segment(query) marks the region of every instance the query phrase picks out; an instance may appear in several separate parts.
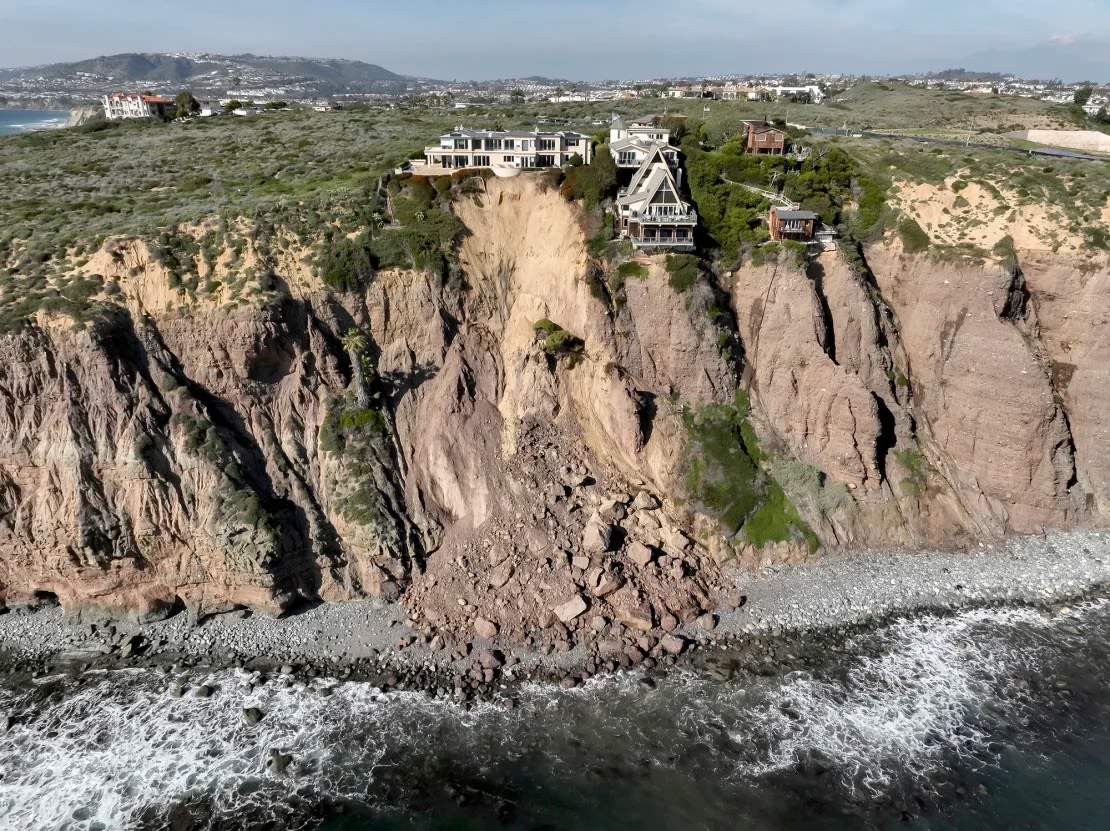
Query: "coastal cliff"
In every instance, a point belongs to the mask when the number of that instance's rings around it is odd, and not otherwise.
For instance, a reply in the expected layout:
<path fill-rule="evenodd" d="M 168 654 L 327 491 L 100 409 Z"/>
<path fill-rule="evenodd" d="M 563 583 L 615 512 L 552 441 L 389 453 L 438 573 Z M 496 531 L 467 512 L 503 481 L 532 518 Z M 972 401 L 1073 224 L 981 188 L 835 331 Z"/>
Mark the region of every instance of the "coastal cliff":
<path fill-rule="evenodd" d="M 468 229 L 450 271 L 381 270 L 356 290 L 330 291 L 305 264 L 307 250 L 286 250 L 249 303 L 224 288 L 190 296 L 145 242 L 109 240 L 80 267 L 118 291 L 78 320 L 64 309 L 39 311 L 32 324 L 0 336 L 0 595 L 9 605 L 54 595 L 67 607 L 98 607 L 150 619 L 183 607 L 200 615 L 245 606 L 278 613 L 315 601 L 397 596 L 431 630 L 525 637 L 538 628 L 565 635 L 596 615 L 641 630 L 699 616 L 730 595 L 722 565 L 804 560 L 820 548 L 905 545 L 966 546 L 986 537 L 1105 523 L 1110 504 L 1108 366 L 1109 265 L 1078 253 L 1016 250 L 1007 262 L 969 263 L 907 253 L 893 240 L 866 249 L 867 269 L 832 251 L 805 265 L 787 258 L 685 283 L 674 279 L 663 257 L 645 258 L 618 281 L 593 259 L 580 210 L 534 177 L 486 181 L 481 196 L 457 197 L 454 212 Z M 227 284 L 228 257 L 218 257 L 200 277 Z M 366 344 L 356 355 L 343 336 L 360 331 Z M 364 374 L 371 406 L 357 400 Z"/>

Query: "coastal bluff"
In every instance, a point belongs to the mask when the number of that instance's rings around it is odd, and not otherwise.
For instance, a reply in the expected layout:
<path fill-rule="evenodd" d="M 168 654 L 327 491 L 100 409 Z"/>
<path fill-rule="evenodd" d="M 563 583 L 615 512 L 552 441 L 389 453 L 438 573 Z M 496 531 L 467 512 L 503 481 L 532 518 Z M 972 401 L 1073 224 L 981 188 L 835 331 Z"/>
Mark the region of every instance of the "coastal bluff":
<path fill-rule="evenodd" d="M 905 252 L 895 238 L 869 245 L 866 273 L 835 250 L 803 267 L 785 258 L 677 285 L 663 256 L 641 257 L 628 279 L 600 287 L 583 212 L 536 176 L 484 180 L 481 195 L 458 195 L 453 209 L 466 228 L 452 273 L 380 269 L 357 291 L 330 291 L 295 247 L 278 256 L 266 302 L 245 302 L 224 290 L 191 297 L 145 240 L 107 240 L 81 267 L 118 286 L 118 295 L 88 320 L 76 321 L 62 309 L 40 310 L 30 326 L 0 336 L 0 596 L 8 605 L 55 597 L 68 608 L 94 607 L 149 620 L 186 608 L 201 615 L 245 606 L 279 615 L 308 603 L 374 597 L 397 599 L 438 632 L 493 632 L 510 639 L 586 637 L 595 618 L 646 631 L 695 619 L 733 601 L 726 568 L 808 560 L 822 550 L 888 546 L 957 548 L 1012 534 L 1105 525 L 1110 506 L 1110 353 L 1102 332 L 1110 315 L 1110 265 L 1075 252 L 1019 249 L 1009 265 L 947 262 Z M 741 474 L 706 462 L 706 451 L 742 432 L 750 454 L 743 473 L 778 501 L 762 509 L 768 538 L 739 535 L 716 498 Z M 220 255 L 203 277 L 226 282 L 230 257 Z M 363 333 L 365 362 L 344 338 L 353 329 Z M 356 402 L 362 375 L 371 388 L 369 408 Z M 250 243 L 242 254 L 249 266 L 259 257 Z"/>

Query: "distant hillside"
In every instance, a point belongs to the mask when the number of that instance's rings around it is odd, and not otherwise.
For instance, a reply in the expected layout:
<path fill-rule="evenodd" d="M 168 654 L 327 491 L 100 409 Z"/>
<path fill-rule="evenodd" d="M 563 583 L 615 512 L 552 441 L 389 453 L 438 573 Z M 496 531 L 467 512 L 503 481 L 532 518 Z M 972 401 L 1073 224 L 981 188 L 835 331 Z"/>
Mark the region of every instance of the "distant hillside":
<path fill-rule="evenodd" d="M 969 71 L 963 68 L 955 68 L 933 73 L 924 73 L 925 76 L 944 80 L 968 82 L 989 82 L 996 83 L 1004 81 L 1008 77 L 1006 73 Z"/>
<path fill-rule="evenodd" d="M 209 89 L 221 89 L 237 86 L 271 86 L 298 85 L 312 91 L 326 92 L 403 85 L 407 79 L 378 65 L 349 60 L 261 56 L 249 54 L 229 56 L 205 54 L 196 55 L 127 53 L 68 63 L 61 63 L 29 68 L 0 70 L 0 81 L 20 80 L 72 81 L 84 87 L 94 84 L 110 88 L 114 85 L 130 85 L 145 83 L 155 86 L 188 86 Z"/>

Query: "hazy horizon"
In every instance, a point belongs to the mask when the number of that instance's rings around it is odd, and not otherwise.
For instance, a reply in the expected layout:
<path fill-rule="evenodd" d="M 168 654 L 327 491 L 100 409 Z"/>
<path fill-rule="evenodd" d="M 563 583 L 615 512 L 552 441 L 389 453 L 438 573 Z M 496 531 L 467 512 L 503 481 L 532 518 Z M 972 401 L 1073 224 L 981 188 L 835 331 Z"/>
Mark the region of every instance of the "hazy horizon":
<path fill-rule="evenodd" d="M 352 59 L 378 64 L 398 74 L 446 80 L 484 80 L 538 75 L 584 81 L 761 73 L 911 74 L 957 67 L 1046 79 L 1110 81 L 1110 5 L 1092 0 L 1062 0 L 1054 5 L 1023 8 L 993 0 L 972 4 L 943 0 L 928 4 L 898 0 L 798 0 L 786 16 L 778 9 L 738 7 L 724 0 L 688 0 L 680 8 L 654 0 L 617 0 L 600 11 L 582 0 L 564 0 L 555 16 L 550 4 L 528 1 L 509 6 L 485 0 L 459 4 L 427 0 L 417 14 L 380 3 L 326 0 L 311 8 L 285 0 L 244 0 L 233 7 L 208 0 L 192 2 L 187 16 L 169 0 L 152 0 L 141 8 L 113 0 L 94 5 L 74 0 L 40 0 L 34 7 L 0 0 L 0 30 L 6 34 L 1 59 L 6 67 L 26 67 L 128 52 L 243 53 Z"/>

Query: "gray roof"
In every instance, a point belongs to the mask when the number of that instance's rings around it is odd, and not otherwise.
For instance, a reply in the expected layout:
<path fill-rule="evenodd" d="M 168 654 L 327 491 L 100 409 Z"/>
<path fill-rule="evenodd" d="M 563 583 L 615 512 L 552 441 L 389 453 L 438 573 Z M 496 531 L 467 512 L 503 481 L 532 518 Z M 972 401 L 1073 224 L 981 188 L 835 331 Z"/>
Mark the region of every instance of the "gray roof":
<path fill-rule="evenodd" d="M 816 220 L 817 214 L 811 211 L 793 210 L 789 210 L 774 208 L 773 209 L 780 220 Z"/>
<path fill-rule="evenodd" d="M 653 150 L 657 148 L 665 150 L 670 147 L 668 143 L 657 140 L 649 140 L 636 136 L 632 136 L 614 141 L 610 145 L 611 150 L 635 149 L 649 151 Z M 678 148 L 673 148 L 676 152 Z"/>

